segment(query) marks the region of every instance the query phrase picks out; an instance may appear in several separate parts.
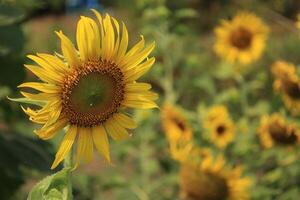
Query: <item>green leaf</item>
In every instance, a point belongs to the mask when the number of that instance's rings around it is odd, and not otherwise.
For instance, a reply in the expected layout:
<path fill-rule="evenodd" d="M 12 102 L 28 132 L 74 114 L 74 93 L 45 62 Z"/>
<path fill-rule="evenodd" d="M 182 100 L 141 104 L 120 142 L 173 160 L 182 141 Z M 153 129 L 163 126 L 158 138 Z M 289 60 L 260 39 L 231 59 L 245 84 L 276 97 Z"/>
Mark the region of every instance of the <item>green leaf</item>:
<path fill-rule="evenodd" d="M 0 7 L 0 26 L 5 25 L 9 25 L 17 22 L 21 20 L 25 17 L 25 11 L 15 6 L 11 5 L 2 4 Z"/>
<path fill-rule="evenodd" d="M 13 98 L 7 97 L 9 100 L 21 103 L 30 104 L 40 106 L 44 106 L 46 104 L 45 101 L 39 101 L 26 98 Z"/>
<path fill-rule="evenodd" d="M 41 181 L 35 185 L 29 194 L 27 200 L 67 200 L 71 199 L 71 191 L 69 190 L 70 186 L 69 178 L 71 171 L 70 173 L 70 168 L 65 168 L 60 171 L 50 176 L 48 176 Z"/>
<path fill-rule="evenodd" d="M 196 10 L 188 8 L 185 8 L 181 9 L 175 12 L 175 16 L 178 18 L 194 18 L 198 16 L 198 14 Z"/>
<path fill-rule="evenodd" d="M 51 165 L 51 161 L 54 155 L 52 153 L 52 146 L 48 143 L 44 141 L 33 138 L 29 138 L 22 135 L 17 132 L 6 132 L 0 129 L 0 189 L 1 199 L 17 199 L 11 197 L 16 194 L 18 189 L 24 183 L 25 179 L 24 169 L 37 170 L 45 172 L 49 172 L 49 166 Z"/>

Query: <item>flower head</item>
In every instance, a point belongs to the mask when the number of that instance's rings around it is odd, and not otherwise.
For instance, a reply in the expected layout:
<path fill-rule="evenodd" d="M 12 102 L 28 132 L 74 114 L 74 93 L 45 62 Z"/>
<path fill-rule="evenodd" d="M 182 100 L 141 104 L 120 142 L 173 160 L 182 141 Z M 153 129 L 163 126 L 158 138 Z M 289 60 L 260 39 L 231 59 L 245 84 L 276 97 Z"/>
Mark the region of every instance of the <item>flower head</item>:
<path fill-rule="evenodd" d="M 248 64 L 253 61 L 257 60 L 262 54 L 265 48 L 265 44 L 269 31 L 268 27 L 264 24 L 262 20 L 255 15 L 249 12 L 241 12 L 235 16 L 232 20 L 222 20 L 221 25 L 215 29 L 216 38 L 216 42 L 214 48 L 215 52 L 229 62 L 238 62 L 244 64 Z"/>
<path fill-rule="evenodd" d="M 61 41 L 62 59 L 54 55 L 45 54 L 29 55 L 29 58 L 35 61 L 37 65 L 25 65 L 27 69 L 36 75 L 43 82 L 30 82 L 21 84 L 19 88 L 29 88 L 39 91 L 35 93 L 21 92 L 24 97 L 39 105 L 40 109 L 23 108 L 24 112 L 29 115 L 31 121 L 42 125 L 42 127 L 34 132 L 42 139 L 52 139 L 61 129 L 66 128 L 66 132 L 57 153 L 53 164 L 51 168 L 55 168 L 65 157 L 77 140 L 76 167 L 82 160 L 89 161 L 93 158 L 93 145 L 110 162 L 109 144 L 108 135 L 118 141 L 129 137 L 128 129 L 134 129 L 137 125 L 126 112 L 127 108 L 136 108 L 145 109 L 157 107 L 154 101 L 158 98 L 157 94 L 149 91 L 152 85 L 136 81 L 149 70 L 155 61 L 153 57 L 147 58 L 154 47 L 154 42 L 146 47 L 143 36 L 135 46 L 128 51 L 128 33 L 124 22 L 121 27 L 119 22 L 107 14 L 104 18 L 97 11 L 93 10 L 97 20 L 82 16 L 78 22 L 76 35 L 77 43 L 77 50 L 68 38 L 60 31 L 56 33 Z"/>
<path fill-rule="evenodd" d="M 183 199 L 192 200 L 244 200 L 249 199 L 249 194 L 248 190 L 251 185 L 251 182 L 249 178 L 241 178 L 242 171 L 242 167 L 233 168 L 227 167 L 225 159 L 221 155 L 217 156 L 213 156 L 209 150 L 204 154 L 200 154 L 201 160 L 200 164 L 195 165 L 195 163 L 190 161 L 181 163 L 180 178 L 180 186 L 181 192 Z"/>
<path fill-rule="evenodd" d="M 298 75 L 297 74 L 295 66 L 293 64 L 282 61 L 276 61 L 272 66 L 272 72 L 274 76 L 275 80 L 273 86 L 275 90 L 281 94 L 282 94 L 283 101 L 285 105 L 292 113 L 296 115 L 300 113 L 300 80 Z"/>
<path fill-rule="evenodd" d="M 298 129 L 295 124 L 289 123 L 279 114 L 275 113 L 269 116 L 264 116 L 261 118 L 261 122 L 260 126 L 258 130 L 259 137 L 262 144 L 265 148 L 270 148 L 274 146 L 274 145 L 283 146 L 291 146 L 299 143 L 300 139 L 300 133 Z"/>
<path fill-rule="evenodd" d="M 192 136 L 192 130 L 190 125 L 185 117 L 181 111 L 176 107 L 169 104 L 165 104 L 162 110 L 162 117 L 161 115 L 162 125 L 165 133 L 167 137 L 170 142 L 180 140 L 187 140 L 185 141 L 191 140 Z"/>
<path fill-rule="evenodd" d="M 233 141 L 235 134 L 235 128 L 232 120 L 229 115 L 227 108 L 224 106 L 217 105 L 210 108 L 208 112 L 204 122 L 204 126 L 208 131 L 208 137 L 212 143 L 213 143 L 220 148 L 225 148 L 229 143 Z"/>

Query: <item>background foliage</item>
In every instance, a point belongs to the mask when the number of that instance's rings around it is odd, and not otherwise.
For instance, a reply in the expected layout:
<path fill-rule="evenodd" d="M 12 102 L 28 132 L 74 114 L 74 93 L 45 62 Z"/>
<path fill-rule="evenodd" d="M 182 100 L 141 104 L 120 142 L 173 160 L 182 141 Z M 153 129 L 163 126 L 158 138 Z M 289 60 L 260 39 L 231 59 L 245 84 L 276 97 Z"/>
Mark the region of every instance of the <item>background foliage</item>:
<path fill-rule="evenodd" d="M 1 0 L 0 5 L 0 162 L 0 199 L 25 199 L 32 187 L 44 176 L 51 174 L 50 167 L 54 153 L 60 140 L 59 136 L 53 141 L 42 142 L 32 134 L 33 127 L 16 103 L 9 102 L 6 97 L 19 95 L 16 86 L 25 80 L 34 79 L 32 75 L 25 71 L 23 64 L 29 62 L 26 58 L 26 54 L 40 51 L 51 53 L 59 49 L 59 43 L 53 31 L 61 29 L 74 38 L 77 18 L 91 7 L 95 7 L 103 12 L 108 12 L 127 23 L 130 31 L 131 41 L 137 41 L 140 33 L 144 34 L 147 41 L 155 40 L 157 45 L 155 53 L 157 60 L 155 66 L 144 79 L 152 84 L 156 92 L 160 93 L 160 106 L 166 101 L 174 101 L 183 108 L 193 127 L 195 137 L 199 138 L 203 134 L 202 117 L 209 106 L 216 104 L 226 104 L 238 130 L 237 139 L 223 152 L 231 164 L 244 164 L 246 175 L 251 177 L 255 182 L 250 194 L 254 200 L 297 200 L 300 195 L 300 164 L 299 146 L 290 151 L 277 147 L 267 151 L 263 150 L 257 137 L 256 132 L 260 116 L 274 112 L 280 112 L 299 124 L 299 119 L 291 116 L 285 110 L 280 97 L 273 93 L 270 66 L 276 60 L 283 59 L 300 65 L 300 40 L 299 33 L 294 24 L 297 13 L 300 9 L 300 2 L 291 0 L 246 1 L 230 0 L 191 0 L 183 1 L 161 0 L 114 0 L 110 1 L 40 0 Z M 111 148 L 114 167 L 110 167 L 103 162 L 102 158 L 98 158 L 90 164 L 81 166 L 72 176 L 74 199 L 82 200 L 97 199 L 139 199 L 144 200 L 153 199 L 157 200 L 178 199 L 178 164 L 170 158 L 167 141 L 161 128 L 159 110 L 152 111 L 137 111 L 134 115 L 140 125 L 130 140 L 118 143 L 113 142 Z M 245 68 L 225 63 L 215 55 L 212 49 L 214 39 L 213 28 L 218 24 L 220 19 L 233 17 L 240 10 L 249 10 L 260 16 L 272 29 L 265 54 L 260 60 Z M 202 145 L 211 146 L 208 141 L 198 139 L 197 142 Z M 52 195 L 57 195 L 56 190 Z"/>

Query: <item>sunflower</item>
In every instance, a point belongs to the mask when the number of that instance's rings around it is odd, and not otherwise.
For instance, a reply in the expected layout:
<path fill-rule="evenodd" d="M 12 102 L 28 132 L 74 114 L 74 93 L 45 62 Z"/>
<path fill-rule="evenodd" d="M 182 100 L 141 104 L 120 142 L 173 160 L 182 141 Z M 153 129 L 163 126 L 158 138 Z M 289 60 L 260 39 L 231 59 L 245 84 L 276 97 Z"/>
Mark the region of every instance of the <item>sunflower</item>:
<path fill-rule="evenodd" d="M 249 195 L 248 190 L 251 185 L 251 180 L 248 178 L 242 178 L 242 167 L 232 168 L 226 167 L 226 163 L 223 156 L 214 157 L 209 151 L 202 155 L 202 162 L 196 166 L 194 162 L 186 162 L 181 164 L 180 175 L 180 184 L 181 194 L 183 199 L 190 200 L 245 200 L 249 199 Z"/>
<path fill-rule="evenodd" d="M 269 29 L 260 18 L 253 14 L 249 12 L 241 12 L 235 16 L 232 20 L 222 20 L 221 25 L 215 28 L 216 41 L 214 47 L 215 52 L 221 57 L 222 57 L 227 61 L 232 63 L 234 62 L 238 62 L 242 64 L 247 64 L 260 58 L 265 48 L 265 45 L 269 30 Z"/>
<path fill-rule="evenodd" d="M 270 116 L 262 116 L 260 126 L 258 130 L 259 137 L 262 144 L 265 148 L 270 148 L 274 146 L 274 145 L 285 146 L 291 146 L 299 143 L 300 139 L 300 132 L 296 126 L 295 124 L 289 123 L 278 113 L 275 113 Z"/>
<path fill-rule="evenodd" d="M 204 128 L 206 128 L 208 132 L 208 137 L 210 141 L 220 148 L 225 148 L 229 143 L 233 141 L 235 134 L 235 128 L 233 122 L 228 113 L 227 107 L 218 105 L 219 106 L 214 106 L 210 109 L 209 110 L 206 118 L 204 122 Z"/>
<path fill-rule="evenodd" d="M 46 54 L 28 55 L 29 58 L 35 61 L 37 65 L 25 65 L 25 67 L 38 77 L 43 82 L 29 82 L 21 84 L 19 88 L 29 88 L 39 91 L 35 93 L 20 92 L 26 98 L 24 102 L 30 102 L 41 107 L 39 109 L 29 108 L 23 108 L 24 112 L 29 116 L 31 121 L 43 126 L 34 132 L 42 139 L 47 140 L 55 136 L 61 129 L 65 128 L 66 132 L 53 162 L 52 169 L 56 167 L 67 155 L 75 142 L 77 142 L 75 161 L 75 168 L 83 161 L 91 161 L 93 156 L 93 146 L 110 162 L 108 134 L 115 140 L 121 140 L 129 137 L 128 129 L 133 129 L 137 126 L 133 119 L 127 114 L 127 108 L 149 109 L 157 107 L 154 101 L 158 98 L 157 94 L 150 91 L 151 85 L 146 83 L 137 82 L 137 79 L 147 72 L 155 61 L 154 57 L 148 58 L 155 45 L 153 43 L 146 47 L 143 36 L 137 44 L 128 51 L 128 33 L 124 22 L 121 27 L 119 22 L 107 14 L 104 18 L 97 11 L 93 10 L 97 20 L 88 17 L 82 16 L 78 22 L 76 35 L 78 51 L 69 39 L 60 31 L 55 33 L 60 39 L 63 58 L 53 55 Z"/>
<path fill-rule="evenodd" d="M 275 80 L 273 84 L 274 89 L 278 92 L 282 94 L 283 101 L 285 105 L 292 113 L 296 115 L 300 113 L 300 80 L 298 75 L 297 74 L 295 66 L 293 64 L 282 61 L 276 61 L 272 66 L 272 72 L 274 76 Z"/>
<path fill-rule="evenodd" d="M 297 14 L 297 17 L 296 26 L 299 30 L 300 28 L 300 14 Z"/>
<path fill-rule="evenodd" d="M 170 143 L 171 142 L 172 142 L 180 140 L 187 140 L 185 141 L 191 140 L 192 136 L 192 130 L 190 125 L 187 120 L 183 114 L 180 110 L 180 109 L 170 104 L 166 104 L 163 108 L 161 114 L 162 125 L 165 133 Z"/>

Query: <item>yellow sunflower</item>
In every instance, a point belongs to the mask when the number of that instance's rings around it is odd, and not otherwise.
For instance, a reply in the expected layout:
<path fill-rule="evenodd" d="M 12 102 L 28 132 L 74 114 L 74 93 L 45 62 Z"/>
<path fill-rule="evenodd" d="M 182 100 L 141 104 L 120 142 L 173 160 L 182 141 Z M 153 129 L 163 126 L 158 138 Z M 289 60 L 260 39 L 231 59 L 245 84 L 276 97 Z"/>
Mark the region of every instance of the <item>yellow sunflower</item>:
<path fill-rule="evenodd" d="M 299 30 L 300 28 L 300 14 L 297 14 L 297 17 L 296 26 Z"/>
<path fill-rule="evenodd" d="M 187 140 L 185 141 L 191 140 L 192 136 L 192 130 L 190 125 L 185 117 L 181 111 L 176 107 L 170 104 L 166 104 L 162 109 L 161 115 L 162 125 L 165 133 L 169 141 L 172 142 L 180 140 Z"/>
<path fill-rule="evenodd" d="M 133 129 L 137 126 L 133 119 L 126 113 L 127 108 L 147 109 L 157 107 L 154 101 L 158 98 L 157 94 L 149 91 L 152 85 L 136 81 L 149 70 L 155 61 L 154 57 L 148 58 L 155 45 L 153 43 L 146 47 L 143 36 L 137 44 L 128 51 L 128 34 L 125 24 L 120 25 L 118 21 L 107 14 L 104 18 L 97 11 L 93 10 L 97 20 L 88 17 L 82 16 L 78 22 L 76 35 L 77 43 L 77 49 L 62 31 L 56 32 L 61 41 L 62 59 L 54 55 L 45 54 L 29 55 L 29 58 L 35 61 L 37 65 L 25 65 L 25 67 L 38 77 L 43 82 L 30 82 L 21 84 L 19 88 L 29 88 L 39 91 L 35 93 L 20 92 L 25 98 L 25 102 L 31 102 L 39 106 L 39 109 L 23 108 L 24 112 L 29 116 L 31 121 L 42 125 L 42 127 L 34 132 L 42 139 L 52 139 L 61 129 L 66 128 L 66 132 L 53 162 L 52 169 L 56 167 L 66 156 L 77 140 L 76 167 L 82 161 L 91 161 L 93 156 L 93 145 L 110 162 L 108 134 L 115 140 L 121 140 L 129 137 L 128 129 Z"/>
<path fill-rule="evenodd" d="M 296 115 L 300 113 L 300 80 L 298 74 L 297 76 L 296 68 L 293 64 L 282 61 L 276 61 L 272 66 L 272 72 L 274 76 L 275 80 L 273 84 L 274 89 L 278 92 L 282 94 L 283 101 L 285 105 L 292 113 Z"/>
<path fill-rule="evenodd" d="M 206 128 L 208 132 L 208 137 L 212 143 L 213 143 L 220 148 L 224 148 L 231 142 L 232 142 L 235 136 L 235 128 L 233 122 L 228 113 L 228 111 L 226 107 L 225 106 L 221 106 L 217 105 L 219 106 L 214 106 L 210 109 L 209 110 L 207 116 L 204 121 L 204 128 Z"/>
<path fill-rule="evenodd" d="M 235 16 L 232 20 L 222 20 L 221 25 L 215 28 L 216 41 L 214 47 L 215 52 L 221 57 L 222 57 L 227 61 L 232 63 L 237 62 L 243 64 L 247 64 L 260 58 L 265 48 L 265 44 L 269 33 L 269 29 L 260 18 L 253 14 L 249 12 L 241 12 Z"/>
<path fill-rule="evenodd" d="M 227 167 L 223 156 L 219 156 L 215 157 L 208 152 L 202 157 L 201 163 L 197 165 L 193 162 L 186 162 L 181 164 L 180 177 L 180 184 L 181 194 L 184 200 L 245 200 L 249 199 L 249 194 L 248 190 L 251 185 L 251 180 L 248 178 L 242 178 L 242 167 L 232 168 Z"/>
<path fill-rule="evenodd" d="M 285 146 L 290 146 L 298 144 L 300 140 L 300 132 L 296 126 L 295 124 L 289 123 L 278 113 L 275 113 L 270 116 L 263 116 L 261 119 L 260 128 L 259 126 L 258 133 L 259 137 L 262 144 L 265 148 L 270 148 L 274 146 L 274 145 Z"/>

